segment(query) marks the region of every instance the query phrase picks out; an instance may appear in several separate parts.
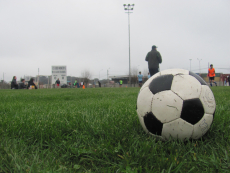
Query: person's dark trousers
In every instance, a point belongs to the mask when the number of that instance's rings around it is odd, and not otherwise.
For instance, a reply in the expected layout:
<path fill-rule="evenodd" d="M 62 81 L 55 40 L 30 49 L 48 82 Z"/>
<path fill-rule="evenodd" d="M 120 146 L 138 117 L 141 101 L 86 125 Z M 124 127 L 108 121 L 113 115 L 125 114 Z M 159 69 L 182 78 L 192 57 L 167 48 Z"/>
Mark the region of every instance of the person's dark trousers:
<path fill-rule="evenodd" d="M 18 89 L 18 86 L 15 86 L 10 89 Z"/>
<path fill-rule="evenodd" d="M 157 73 L 159 72 L 158 68 L 156 69 L 149 69 L 150 76 L 152 76 Z"/>

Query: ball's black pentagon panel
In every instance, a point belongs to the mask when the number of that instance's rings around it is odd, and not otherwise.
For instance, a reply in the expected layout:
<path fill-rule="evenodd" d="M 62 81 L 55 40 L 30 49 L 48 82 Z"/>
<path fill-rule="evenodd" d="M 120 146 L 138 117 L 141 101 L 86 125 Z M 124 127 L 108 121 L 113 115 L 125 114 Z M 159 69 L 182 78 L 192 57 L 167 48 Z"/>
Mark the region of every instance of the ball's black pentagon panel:
<path fill-rule="evenodd" d="M 155 135 L 159 135 L 160 136 L 162 132 L 163 124 L 154 116 L 152 112 L 149 113 L 144 116 L 144 121 L 145 125 L 149 132 Z"/>
<path fill-rule="evenodd" d="M 190 75 L 196 78 L 201 84 L 202 85 L 207 85 L 207 83 L 198 75 L 190 71 L 189 70 L 189 75 Z"/>
<path fill-rule="evenodd" d="M 169 74 L 170 75 L 165 75 L 159 76 L 152 80 L 150 84 L 149 83 L 149 88 L 152 93 L 155 94 L 162 91 L 168 90 L 172 89 L 171 88 L 173 77 L 173 75 Z"/>
<path fill-rule="evenodd" d="M 183 103 L 182 111 L 181 116 L 181 118 L 189 123 L 194 125 L 195 124 L 201 120 L 204 115 L 204 109 L 202 104 L 199 98 L 196 99 L 184 100 Z"/>

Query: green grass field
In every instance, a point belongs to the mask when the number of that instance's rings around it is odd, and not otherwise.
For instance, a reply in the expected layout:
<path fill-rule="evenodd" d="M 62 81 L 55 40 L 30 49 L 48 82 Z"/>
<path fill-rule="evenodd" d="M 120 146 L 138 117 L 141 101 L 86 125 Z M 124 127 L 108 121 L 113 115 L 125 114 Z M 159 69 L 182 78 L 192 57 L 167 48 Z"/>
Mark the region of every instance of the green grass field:
<path fill-rule="evenodd" d="M 0 172 L 42 172 L 46 173 L 65 172 L 124 172 L 128 173 L 135 172 L 200 172 L 230 172 L 230 111 L 230 87 L 213 87 L 212 89 L 217 103 L 216 112 L 213 125 L 208 133 L 201 140 L 191 140 L 186 142 L 178 141 L 169 141 L 167 142 L 157 141 L 152 137 L 144 132 L 139 122 L 136 111 L 136 101 L 139 88 L 109 88 L 79 89 L 52 89 L 30 90 L 0 90 Z"/>

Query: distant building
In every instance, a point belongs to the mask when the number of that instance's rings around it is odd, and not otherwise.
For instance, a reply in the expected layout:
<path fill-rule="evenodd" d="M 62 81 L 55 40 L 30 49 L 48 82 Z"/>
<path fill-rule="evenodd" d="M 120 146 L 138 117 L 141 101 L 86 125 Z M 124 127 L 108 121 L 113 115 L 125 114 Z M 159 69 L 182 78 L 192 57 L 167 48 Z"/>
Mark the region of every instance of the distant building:
<path fill-rule="evenodd" d="M 55 84 L 56 80 L 59 78 L 61 85 L 63 84 L 67 84 L 67 67 L 65 66 L 52 66 L 51 68 L 52 80 L 52 84 Z"/>

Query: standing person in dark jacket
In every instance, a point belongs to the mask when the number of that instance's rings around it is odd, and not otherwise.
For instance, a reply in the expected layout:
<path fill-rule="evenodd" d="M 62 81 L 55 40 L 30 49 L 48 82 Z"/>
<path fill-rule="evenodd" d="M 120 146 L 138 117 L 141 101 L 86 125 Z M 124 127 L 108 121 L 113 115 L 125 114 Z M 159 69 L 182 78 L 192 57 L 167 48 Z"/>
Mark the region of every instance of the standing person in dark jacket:
<path fill-rule="evenodd" d="M 149 52 L 148 53 L 145 59 L 147 62 L 148 60 L 148 66 L 151 77 L 152 76 L 157 73 L 159 72 L 159 64 L 162 63 L 162 58 L 160 54 L 156 49 L 157 48 L 154 44 L 152 47 L 152 50 Z"/>
<path fill-rule="evenodd" d="M 18 89 L 18 85 L 16 79 L 17 81 L 17 77 L 15 76 L 14 75 L 11 83 L 11 89 Z"/>
<path fill-rule="evenodd" d="M 101 85 L 100 81 L 98 81 L 99 87 L 101 87 Z"/>
<path fill-rule="evenodd" d="M 19 83 L 19 89 L 27 89 L 27 86 L 25 84 L 25 79 L 21 79 L 21 83 Z"/>
<path fill-rule="evenodd" d="M 59 78 L 58 78 L 55 83 L 57 84 L 57 88 L 59 88 L 60 82 Z"/>
<path fill-rule="evenodd" d="M 28 83 L 27 89 L 28 88 L 29 89 L 33 89 L 33 88 L 37 89 L 37 87 L 34 83 L 34 79 L 32 77 Z"/>

